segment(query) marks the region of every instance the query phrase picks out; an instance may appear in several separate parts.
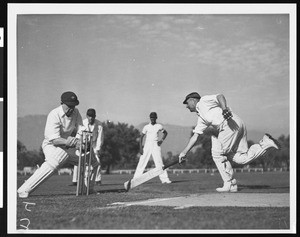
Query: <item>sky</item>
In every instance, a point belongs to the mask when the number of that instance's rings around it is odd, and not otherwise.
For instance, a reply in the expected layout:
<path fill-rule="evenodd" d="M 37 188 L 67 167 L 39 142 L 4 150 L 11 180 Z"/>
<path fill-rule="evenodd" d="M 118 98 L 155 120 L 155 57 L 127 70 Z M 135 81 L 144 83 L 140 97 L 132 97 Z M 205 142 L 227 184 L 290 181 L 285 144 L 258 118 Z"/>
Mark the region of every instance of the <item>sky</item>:
<path fill-rule="evenodd" d="M 24 14 L 18 15 L 16 27 L 17 41 L 17 117 L 38 114 L 47 115 L 51 110 L 60 105 L 60 95 L 66 91 L 72 91 L 76 93 L 80 102 L 78 108 L 84 118 L 87 108 L 96 108 L 98 120 L 127 123 L 134 126 L 149 121 L 149 112 L 157 111 L 159 123 L 186 126 L 195 126 L 197 119 L 196 114 L 189 111 L 182 102 L 187 94 L 194 91 L 198 92 L 201 96 L 220 93 L 225 95 L 229 107 L 245 121 L 248 130 L 260 130 L 273 132 L 277 135 L 289 133 L 290 107 L 290 31 L 289 14 L 172 14 L 167 12 L 163 14 Z"/>

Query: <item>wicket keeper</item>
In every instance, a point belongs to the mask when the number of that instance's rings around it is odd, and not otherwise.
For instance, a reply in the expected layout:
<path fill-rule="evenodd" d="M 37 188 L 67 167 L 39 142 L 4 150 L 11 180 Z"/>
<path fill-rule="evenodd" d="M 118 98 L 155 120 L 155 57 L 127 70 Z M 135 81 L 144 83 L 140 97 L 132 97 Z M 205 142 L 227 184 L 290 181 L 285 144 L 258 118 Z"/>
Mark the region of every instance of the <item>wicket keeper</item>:
<path fill-rule="evenodd" d="M 101 171 L 100 150 L 103 143 L 103 128 L 100 121 L 96 118 L 96 113 L 95 109 L 91 108 L 87 110 L 86 115 L 86 119 L 83 120 L 83 126 L 86 131 L 92 132 L 92 143 L 91 141 L 93 151 L 96 158 L 99 164 L 99 165 L 97 169 L 96 176 L 95 180 L 97 185 L 101 185 Z M 73 185 L 77 185 L 78 173 L 78 166 L 74 164 L 73 177 L 72 181 Z"/>

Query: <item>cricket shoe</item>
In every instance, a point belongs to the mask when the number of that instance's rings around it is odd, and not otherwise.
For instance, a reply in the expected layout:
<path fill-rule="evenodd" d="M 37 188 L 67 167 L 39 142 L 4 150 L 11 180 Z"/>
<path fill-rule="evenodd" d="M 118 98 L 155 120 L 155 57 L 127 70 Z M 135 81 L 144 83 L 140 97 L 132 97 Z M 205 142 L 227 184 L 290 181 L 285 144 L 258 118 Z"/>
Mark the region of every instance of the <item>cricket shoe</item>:
<path fill-rule="evenodd" d="M 237 182 L 236 184 L 236 179 L 231 179 L 233 180 L 224 183 L 223 187 L 215 189 L 217 190 L 215 191 L 222 192 L 236 192 L 238 191 Z"/>
<path fill-rule="evenodd" d="M 163 180 L 162 184 L 169 184 L 173 182 L 169 180 L 168 180 L 164 181 Z"/>
<path fill-rule="evenodd" d="M 270 135 L 271 134 L 266 133 L 263 138 L 263 141 L 262 141 L 264 145 L 270 147 L 274 147 L 274 148 L 279 150 L 281 148 L 279 142 Z"/>
<path fill-rule="evenodd" d="M 24 191 L 22 192 L 18 192 L 19 199 L 20 198 L 28 198 L 29 194 L 28 192 Z"/>

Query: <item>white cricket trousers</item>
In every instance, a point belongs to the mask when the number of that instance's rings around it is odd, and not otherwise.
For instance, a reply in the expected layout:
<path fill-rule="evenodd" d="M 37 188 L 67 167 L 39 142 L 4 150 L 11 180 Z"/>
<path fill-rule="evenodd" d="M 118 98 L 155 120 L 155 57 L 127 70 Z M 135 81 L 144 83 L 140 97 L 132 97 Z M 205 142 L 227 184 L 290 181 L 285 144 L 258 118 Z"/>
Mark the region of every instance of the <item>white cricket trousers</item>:
<path fill-rule="evenodd" d="M 146 141 L 143 151 L 143 155 L 141 155 L 139 161 L 133 178 L 135 178 L 143 174 L 143 173 L 151 155 L 152 155 L 152 157 L 156 167 L 163 167 L 163 163 L 161 153 L 161 148 L 162 147 L 158 146 L 157 141 L 149 142 Z M 162 183 L 163 182 L 169 181 L 168 175 L 166 170 L 164 170 L 164 171 L 159 177 Z"/>
<path fill-rule="evenodd" d="M 228 158 L 238 164 L 246 164 L 264 155 L 271 147 L 262 139 L 259 144 L 255 144 L 248 148 L 247 137 L 247 131 L 244 122 L 236 115 L 234 113 L 232 119 L 225 121 L 220 128 L 218 137 L 213 136 L 211 137 L 212 145 L 212 155 L 213 159 L 224 182 L 230 182 L 233 178 L 233 169 Z"/>
<path fill-rule="evenodd" d="M 45 156 L 45 161 L 35 172 L 29 179 L 25 181 L 23 185 L 18 189 L 18 193 L 26 192 L 29 193 L 33 192 L 36 188 L 44 182 L 54 174 L 54 172 L 66 162 L 73 164 L 78 164 L 78 157 L 75 156 L 73 149 L 64 150 L 62 148 L 51 145 L 46 145 L 43 149 Z M 95 181 L 95 172 L 99 164 L 96 159 L 92 159 L 92 167 L 93 167 L 90 184 L 90 188 L 93 189 Z"/>

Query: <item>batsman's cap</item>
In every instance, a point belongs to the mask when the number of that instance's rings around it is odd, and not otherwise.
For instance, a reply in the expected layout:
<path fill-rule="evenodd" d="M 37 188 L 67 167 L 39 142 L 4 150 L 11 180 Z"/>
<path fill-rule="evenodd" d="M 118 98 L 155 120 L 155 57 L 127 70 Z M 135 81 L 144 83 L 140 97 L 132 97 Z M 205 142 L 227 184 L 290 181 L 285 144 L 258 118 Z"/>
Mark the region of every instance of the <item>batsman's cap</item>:
<path fill-rule="evenodd" d="M 188 94 L 183 102 L 183 104 L 187 104 L 187 100 L 190 98 L 194 98 L 199 99 L 201 98 L 199 94 L 197 92 L 193 92 L 189 94 Z"/>
<path fill-rule="evenodd" d="M 152 118 L 157 118 L 157 113 L 155 112 L 151 112 L 149 117 Z"/>
<path fill-rule="evenodd" d="M 89 110 L 88 108 L 86 115 L 92 117 L 96 117 L 96 113 L 95 109 L 90 108 Z"/>
<path fill-rule="evenodd" d="M 69 106 L 75 106 L 79 104 L 79 103 L 78 99 L 75 93 L 70 91 L 66 91 L 68 92 L 64 92 L 61 96 L 61 101 L 65 104 Z"/>

